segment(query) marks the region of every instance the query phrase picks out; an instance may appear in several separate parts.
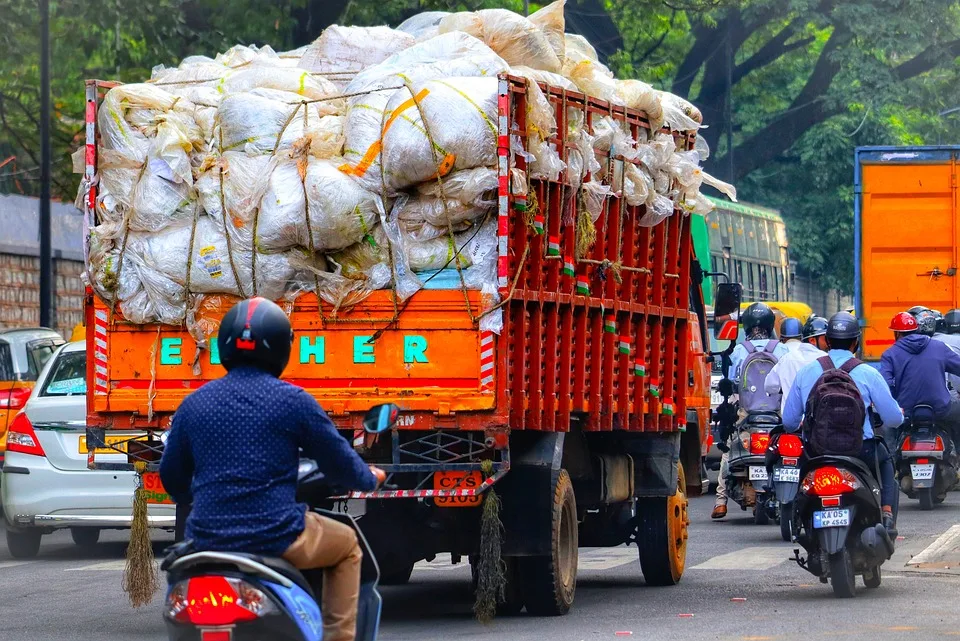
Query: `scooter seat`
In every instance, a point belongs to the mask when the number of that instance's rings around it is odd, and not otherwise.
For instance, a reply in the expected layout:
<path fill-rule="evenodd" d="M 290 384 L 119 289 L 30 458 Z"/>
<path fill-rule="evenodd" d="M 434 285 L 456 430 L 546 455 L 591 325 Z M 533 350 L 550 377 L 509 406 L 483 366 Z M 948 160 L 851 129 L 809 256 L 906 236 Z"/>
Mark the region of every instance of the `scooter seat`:
<path fill-rule="evenodd" d="M 257 572 L 255 568 L 242 563 L 241 559 L 250 560 L 288 579 L 312 596 L 315 596 L 312 587 L 302 572 L 282 558 L 265 556 L 250 553 L 230 552 L 199 551 L 188 554 L 177 559 L 169 566 L 169 570 L 175 573 L 178 578 L 192 576 L 212 571 L 234 570 L 243 573 L 253 575 L 266 580 L 276 580 L 265 572 Z M 238 562 L 232 562 L 231 558 L 238 558 Z"/>
<path fill-rule="evenodd" d="M 781 424 L 781 419 L 779 415 L 775 413 L 758 413 L 754 414 L 749 414 L 745 419 L 745 424 L 749 426 L 766 425 L 771 425 L 776 426 Z"/>

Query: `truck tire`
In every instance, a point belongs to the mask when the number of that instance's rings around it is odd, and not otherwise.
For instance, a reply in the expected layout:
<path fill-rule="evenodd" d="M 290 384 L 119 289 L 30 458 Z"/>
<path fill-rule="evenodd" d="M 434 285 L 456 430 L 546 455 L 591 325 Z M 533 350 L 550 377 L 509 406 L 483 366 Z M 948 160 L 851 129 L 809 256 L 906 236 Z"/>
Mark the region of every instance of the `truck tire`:
<path fill-rule="evenodd" d="M 70 528 L 72 540 L 78 546 L 82 548 L 91 548 L 96 545 L 99 540 L 100 534 L 100 528 L 90 528 L 86 527 L 80 528 L 75 527 Z"/>
<path fill-rule="evenodd" d="M 6 541 L 8 549 L 12 557 L 18 559 L 26 559 L 36 557 L 39 551 L 42 534 L 38 531 L 31 530 L 17 531 L 6 529 Z"/>
<path fill-rule="evenodd" d="M 673 496 L 642 498 L 637 500 L 637 514 L 639 518 L 637 539 L 641 569 L 647 584 L 657 586 L 666 586 L 678 584 L 684 570 L 687 545 L 689 520 L 687 512 L 687 503 L 683 467 L 678 465 L 677 488 Z"/>
<path fill-rule="evenodd" d="M 404 585 L 408 583 L 411 577 L 414 566 L 414 562 L 401 566 L 395 566 L 388 571 L 381 574 L 379 584 L 386 586 Z"/>
<path fill-rule="evenodd" d="M 578 531 L 577 512 L 573 486 L 566 470 L 561 469 L 554 487 L 553 505 L 551 517 L 551 555 L 545 556 L 521 557 L 519 569 L 528 613 L 537 616 L 559 616 L 567 613 L 573 604 L 576 585 L 578 558 Z"/>

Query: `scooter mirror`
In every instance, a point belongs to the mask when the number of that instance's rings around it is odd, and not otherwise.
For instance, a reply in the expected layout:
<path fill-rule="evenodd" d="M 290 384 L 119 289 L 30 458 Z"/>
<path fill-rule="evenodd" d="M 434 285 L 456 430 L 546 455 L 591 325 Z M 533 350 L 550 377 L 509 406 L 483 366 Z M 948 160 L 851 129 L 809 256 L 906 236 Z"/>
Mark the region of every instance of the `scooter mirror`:
<path fill-rule="evenodd" d="M 363 426 L 365 431 L 372 434 L 378 434 L 392 429 L 396 424 L 399 415 L 400 409 L 397 405 L 388 403 L 374 406 L 367 413 L 363 421 Z"/>

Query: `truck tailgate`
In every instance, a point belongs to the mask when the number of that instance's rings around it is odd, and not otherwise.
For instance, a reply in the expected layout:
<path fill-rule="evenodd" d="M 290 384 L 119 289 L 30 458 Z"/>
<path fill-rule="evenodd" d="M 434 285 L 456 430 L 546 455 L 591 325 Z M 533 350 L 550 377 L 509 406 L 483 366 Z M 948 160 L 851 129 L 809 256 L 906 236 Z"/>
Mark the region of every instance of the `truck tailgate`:
<path fill-rule="evenodd" d="M 308 390 L 333 415 L 364 411 L 377 402 L 399 401 L 406 410 L 444 413 L 493 409 L 495 404 L 493 350 L 493 336 L 478 331 L 468 312 L 463 291 L 421 291 L 411 298 L 396 323 L 390 323 L 394 313 L 390 292 L 379 291 L 359 305 L 334 317 L 320 318 L 313 295 L 301 295 L 291 315 L 295 336 L 291 359 L 283 378 Z M 213 350 L 197 350 L 197 343 L 184 328 L 153 325 L 145 326 L 117 323 L 107 332 L 110 308 L 96 298 L 93 306 L 96 347 L 93 362 L 95 377 L 92 412 L 149 414 L 174 412 L 185 396 L 201 385 L 224 374 L 212 339 Z M 479 314 L 480 300 L 478 292 L 469 292 L 471 313 Z M 210 312 L 211 320 L 218 319 L 233 302 Z M 486 359 L 481 357 L 481 348 L 488 346 Z"/>
<path fill-rule="evenodd" d="M 857 312 L 865 321 L 863 353 L 868 360 L 877 360 L 894 339 L 888 328 L 890 320 L 895 313 L 920 304 L 945 311 L 958 306 L 957 259 L 957 150 L 921 148 L 864 148 L 857 151 L 857 181 L 860 191 L 857 197 Z"/>

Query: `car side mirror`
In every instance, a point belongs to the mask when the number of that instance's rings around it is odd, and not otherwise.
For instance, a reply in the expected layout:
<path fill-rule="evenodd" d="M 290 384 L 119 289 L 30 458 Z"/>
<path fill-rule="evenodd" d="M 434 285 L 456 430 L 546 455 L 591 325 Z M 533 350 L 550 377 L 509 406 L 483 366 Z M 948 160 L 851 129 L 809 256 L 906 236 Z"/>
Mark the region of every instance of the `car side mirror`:
<path fill-rule="evenodd" d="M 400 409 L 396 404 L 389 403 L 374 406 L 366 414 L 363 421 L 363 427 L 366 432 L 372 434 L 378 434 L 392 429 L 396 425 L 399 415 Z"/>
<path fill-rule="evenodd" d="M 739 333 L 739 312 L 742 296 L 742 286 L 738 283 L 720 283 L 717 287 L 714 309 L 714 337 L 718 340 L 736 341 Z"/>

